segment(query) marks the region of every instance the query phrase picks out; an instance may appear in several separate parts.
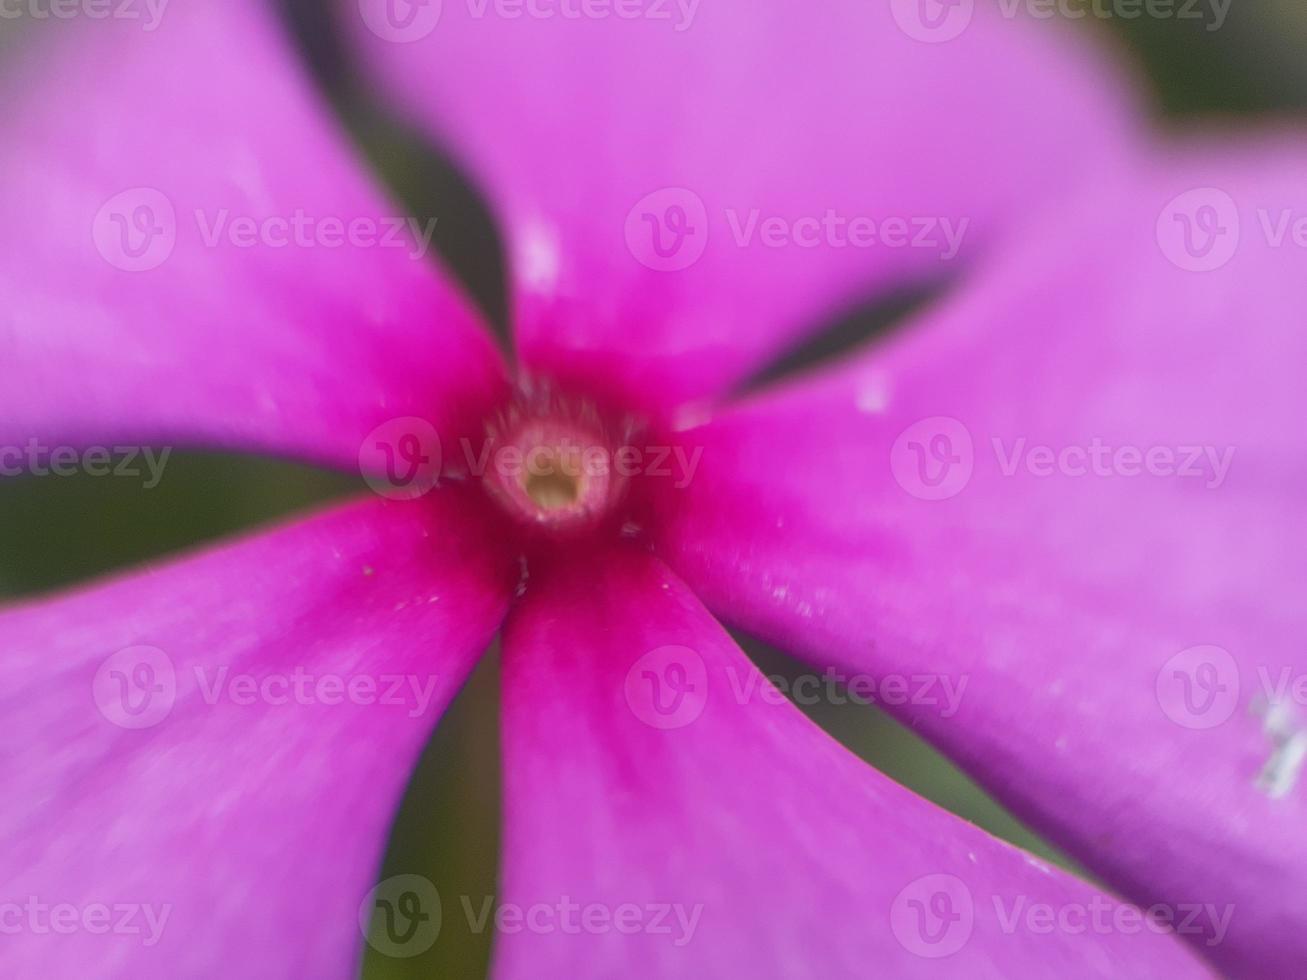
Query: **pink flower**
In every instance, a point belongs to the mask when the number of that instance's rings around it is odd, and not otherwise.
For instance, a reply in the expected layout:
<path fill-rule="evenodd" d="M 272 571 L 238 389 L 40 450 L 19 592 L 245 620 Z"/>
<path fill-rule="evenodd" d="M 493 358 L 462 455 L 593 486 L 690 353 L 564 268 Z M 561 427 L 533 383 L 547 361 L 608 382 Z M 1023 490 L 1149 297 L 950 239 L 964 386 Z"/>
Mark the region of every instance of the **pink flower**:
<path fill-rule="evenodd" d="M 478 3 L 348 5 L 359 52 L 389 94 L 481 182 L 505 237 L 517 366 L 506 368 L 468 299 L 406 235 L 384 246 L 389 204 L 351 151 L 267 12 L 252 0 L 175 4 L 152 31 L 122 20 L 84 23 L 26 51 L 5 77 L 0 227 L 0 447 L 170 444 L 242 448 L 365 469 L 383 495 L 171 564 L 0 615 L 5 742 L 0 961 L 7 976 L 351 976 L 358 968 L 361 917 L 403 914 L 430 931 L 405 894 L 370 893 L 396 800 L 437 715 L 502 626 L 506 821 L 500 901 L 525 910 L 525 925 L 496 937 L 496 976 L 1199 976 L 1291 976 L 1307 959 L 1307 799 L 1303 786 L 1303 356 L 1307 278 L 1291 218 L 1307 212 L 1302 134 L 1155 137 L 1096 52 L 987 6 L 789 0 L 595 6 L 582 16 L 509 16 Z M 774 696 L 718 619 L 849 676 L 952 683 L 956 701 L 881 692 L 899 716 L 1147 916 L 919 799 L 854 758 Z M 784 385 L 739 398 L 739 386 L 824 318 L 949 268 L 957 281 L 895 338 Z M 560 473 L 592 450 L 610 466 Z M 383 697 L 386 677 L 408 684 L 398 705 Z"/>

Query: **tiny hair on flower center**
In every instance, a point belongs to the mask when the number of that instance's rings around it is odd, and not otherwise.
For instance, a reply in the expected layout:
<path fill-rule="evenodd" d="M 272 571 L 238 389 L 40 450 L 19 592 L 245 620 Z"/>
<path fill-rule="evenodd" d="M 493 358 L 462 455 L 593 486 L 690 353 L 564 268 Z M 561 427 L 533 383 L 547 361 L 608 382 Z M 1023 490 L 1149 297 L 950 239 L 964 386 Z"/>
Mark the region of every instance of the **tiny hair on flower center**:
<path fill-rule="evenodd" d="M 486 424 L 488 463 L 483 479 L 488 493 L 517 522 L 546 532 L 561 533 L 596 527 L 612 517 L 625 492 L 626 479 L 614 471 L 613 454 L 625 431 L 607 424 L 593 407 L 583 402 L 570 401 L 553 392 L 520 392 L 511 404 Z"/>

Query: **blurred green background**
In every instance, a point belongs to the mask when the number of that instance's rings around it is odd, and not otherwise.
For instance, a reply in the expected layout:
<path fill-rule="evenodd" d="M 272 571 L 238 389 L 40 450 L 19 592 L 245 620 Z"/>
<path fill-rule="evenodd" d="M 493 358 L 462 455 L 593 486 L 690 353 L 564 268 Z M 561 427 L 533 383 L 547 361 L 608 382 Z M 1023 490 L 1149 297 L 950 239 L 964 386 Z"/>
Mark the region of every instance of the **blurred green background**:
<path fill-rule="evenodd" d="M 225 535 L 243 533 L 360 490 L 357 478 L 279 461 L 176 451 L 158 487 L 144 491 L 138 481 L 85 477 L 0 479 L 0 603 L 92 579 L 119 568 L 147 563 Z M 1126 47 L 1151 80 L 1160 116 L 1300 114 L 1307 106 L 1307 5 L 1302 0 L 1234 0 L 1227 20 L 1219 31 L 1208 31 L 1203 21 L 1086 19 L 1080 25 Z M 492 651 L 440 726 L 410 784 L 380 877 L 407 872 L 427 875 L 445 896 L 495 894 L 499 821 L 497 660 Z M 388 119 L 353 77 L 316 0 L 285 0 L 281 6 L 307 60 L 362 150 L 414 216 L 439 216 L 437 239 L 446 260 L 462 276 L 501 332 L 505 323 L 501 257 L 496 233 L 474 188 L 440 154 Z M 874 708 L 828 705 L 807 710 L 819 724 L 873 765 L 941 805 L 995 833 L 1054 860 L 1062 860 L 922 742 Z M 490 953 L 490 935 L 470 936 L 461 915 L 449 915 L 431 952 L 410 960 L 389 959 L 368 949 L 364 971 L 370 978 L 483 976 Z M 783 655 L 740 638 L 765 671 L 793 677 L 805 669 Z M 860 322 L 840 325 L 840 333 L 866 336 L 903 311 L 870 310 Z M 0 20 L 0 55 L 23 39 L 24 23 Z M 790 366 L 811 358 L 797 351 Z"/>

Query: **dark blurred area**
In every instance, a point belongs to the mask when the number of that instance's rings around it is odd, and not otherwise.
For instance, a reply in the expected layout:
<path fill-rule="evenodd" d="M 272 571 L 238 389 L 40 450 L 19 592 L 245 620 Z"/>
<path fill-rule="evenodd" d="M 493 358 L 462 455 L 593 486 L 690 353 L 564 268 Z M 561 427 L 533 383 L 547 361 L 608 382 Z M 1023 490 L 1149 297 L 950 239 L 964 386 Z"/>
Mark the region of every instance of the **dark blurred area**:
<path fill-rule="evenodd" d="M 354 474 L 325 473 L 297 463 L 174 450 L 159 485 L 147 490 L 138 482 L 86 476 L 0 479 L 0 603 L 72 585 L 121 568 L 154 562 L 197 545 L 280 520 L 355 492 L 360 482 Z M 1302 0 L 1232 0 L 1228 14 L 1215 31 L 1211 19 L 1083 18 L 1081 27 L 1123 47 L 1143 69 L 1161 115 L 1178 120 L 1208 114 L 1249 117 L 1302 113 L 1307 107 L 1307 6 Z M 436 147 L 431 147 L 385 112 L 355 75 L 320 0 L 281 0 L 281 13 L 356 145 L 412 216 L 438 216 L 437 248 L 502 334 L 507 335 L 502 250 L 487 205 L 472 182 Z M 497 665 L 490 656 L 464 691 L 428 748 L 397 817 L 395 835 L 380 877 L 403 873 L 424 874 L 450 895 L 494 895 L 499 819 Z M 805 709 L 833 735 L 892 777 L 989 830 L 1051 858 L 1060 859 L 916 737 L 873 708 L 828 705 Z M 413 960 L 392 960 L 368 949 L 364 974 L 375 977 L 482 976 L 490 956 L 489 935 L 460 934 L 463 919 L 452 914 L 432 951 Z M 929 291 L 849 316 L 767 374 L 772 379 L 890 326 L 930 297 Z M 787 675 L 802 669 L 783 655 L 741 638 L 765 672 Z M 24 24 L 0 21 L 0 56 L 20 39 Z"/>

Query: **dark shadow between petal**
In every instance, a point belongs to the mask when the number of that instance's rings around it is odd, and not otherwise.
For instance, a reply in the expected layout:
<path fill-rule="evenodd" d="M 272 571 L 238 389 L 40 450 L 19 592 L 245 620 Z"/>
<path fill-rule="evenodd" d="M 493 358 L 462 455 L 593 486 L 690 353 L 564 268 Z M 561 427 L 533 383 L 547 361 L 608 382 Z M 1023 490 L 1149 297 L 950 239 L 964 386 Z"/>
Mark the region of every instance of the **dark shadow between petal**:
<path fill-rule="evenodd" d="M 1095 881 L 1081 866 L 1030 830 L 933 747 L 880 708 L 854 696 L 844 681 L 827 682 L 822 669 L 794 658 L 749 635 L 731 629 L 732 636 L 758 667 L 799 709 L 837 741 L 873 767 L 924 798 L 1012 844 L 1022 848 L 1086 880 Z"/>
<path fill-rule="evenodd" d="M 941 298 L 955 280 L 940 278 L 906 285 L 849 308 L 832 320 L 818 326 L 799 343 L 784 351 L 736 387 L 732 397 L 743 397 L 834 362 L 857 349 L 883 341 Z"/>
<path fill-rule="evenodd" d="M 433 885 L 440 902 L 439 925 L 434 941 L 415 935 L 422 948 L 404 949 L 378 937 L 364 945 L 362 973 L 363 980 L 429 980 L 434 977 L 485 977 L 489 970 L 497 894 L 501 820 L 499 660 L 497 644 L 485 656 L 443 716 L 412 775 L 397 814 L 377 882 L 401 875 L 419 875 Z"/>
<path fill-rule="evenodd" d="M 126 447 L 112 451 L 107 473 L 80 467 L 75 474 L 0 478 L 0 601 L 49 591 L 167 556 L 244 530 L 279 521 L 364 490 L 361 478 L 276 459 L 214 453 Z"/>
<path fill-rule="evenodd" d="M 477 304 L 502 347 L 508 352 L 510 343 L 503 243 L 486 199 L 472 180 L 447 153 L 429 143 L 417 129 L 406 124 L 376 95 L 352 61 L 340 18 L 340 5 L 311 0 L 278 0 L 278 7 L 313 76 L 344 127 L 393 198 L 421 228 L 434 221 L 433 245 L 441 262 L 456 277 Z"/>

